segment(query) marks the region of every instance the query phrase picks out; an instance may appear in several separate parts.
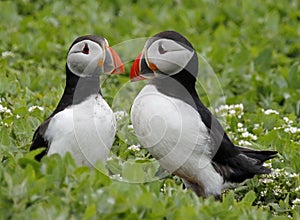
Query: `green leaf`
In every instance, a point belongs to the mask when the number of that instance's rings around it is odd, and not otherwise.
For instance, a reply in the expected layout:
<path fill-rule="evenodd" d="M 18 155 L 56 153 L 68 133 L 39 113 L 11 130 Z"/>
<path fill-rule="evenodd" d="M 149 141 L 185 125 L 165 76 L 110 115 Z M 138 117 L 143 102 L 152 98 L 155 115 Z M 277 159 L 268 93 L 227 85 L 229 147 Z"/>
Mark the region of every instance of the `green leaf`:
<path fill-rule="evenodd" d="M 256 199 L 256 195 L 254 191 L 252 190 L 248 192 L 244 197 L 241 202 L 242 203 L 247 206 L 251 206 L 255 200 Z"/>
<path fill-rule="evenodd" d="M 266 49 L 262 51 L 255 60 L 254 65 L 255 63 L 255 67 L 258 72 L 264 72 L 268 70 L 269 70 L 271 64 L 272 58 L 272 50 L 270 49 Z"/>

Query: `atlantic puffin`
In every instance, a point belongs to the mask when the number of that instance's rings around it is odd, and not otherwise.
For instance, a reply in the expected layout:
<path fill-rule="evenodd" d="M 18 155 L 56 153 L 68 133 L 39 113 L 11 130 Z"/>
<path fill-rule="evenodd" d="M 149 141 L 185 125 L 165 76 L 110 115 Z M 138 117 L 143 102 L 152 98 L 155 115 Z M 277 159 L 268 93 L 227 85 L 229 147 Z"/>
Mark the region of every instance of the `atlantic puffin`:
<path fill-rule="evenodd" d="M 204 105 L 199 98 L 195 86 L 198 70 L 198 59 L 196 51 L 188 40 L 180 34 L 174 31 L 163 31 L 147 40 L 143 49 L 133 63 L 130 72 L 131 81 L 146 79 L 151 80 L 140 92 L 134 100 L 131 110 L 131 119 L 133 127 L 141 144 L 158 160 L 161 166 L 171 173 L 181 177 L 185 186 L 192 189 L 199 196 L 204 197 L 213 196 L 217 199 L 221 199 L 221 194 L 223 189 L 236 183 L 241 183 L 257 174 L 270 174 L 270 169 L 263 166 L 264 162 L 274 157 L 278 151 L 265 150 L 259 151 L 234 145 L 219 122 Z"/>
<path fill-rule="evenodd" d="M 35 131 L 30 149 L 30 151 L 43 147 L 46 149 L 35 157 L 38 161 L 45 155 L 49 155 L 57 153 L 63 156 L 69 151 L 72 155 L 77 165 L 92 166 L 99 160 L 105 162 L 111 147 L 113 143 L 116 131 L 116 121 L 112 110 L 102 96 L 100 89 L 100 83 L 99 74 L 105 74 L 124 73 L 124 67 L 120 58 L 116 52 L 110 47 L 107 40 L 101 36 L 91 35 L 85 35 L 77 38 L 71 45 L 67 54 L 66 67 L 66 82 L 64 91 L 62 97 L 54 111 Z"/>

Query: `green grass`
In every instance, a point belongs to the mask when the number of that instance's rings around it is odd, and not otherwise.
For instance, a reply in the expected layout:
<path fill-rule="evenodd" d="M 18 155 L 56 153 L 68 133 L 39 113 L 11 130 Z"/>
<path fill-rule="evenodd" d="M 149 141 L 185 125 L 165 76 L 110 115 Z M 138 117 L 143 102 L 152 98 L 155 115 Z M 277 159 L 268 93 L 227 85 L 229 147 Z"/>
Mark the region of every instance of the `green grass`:
<path fill-rule="evenodd" d="M 300 160 L 300 36 L 299 32 L 300 6 L 298 1 L 254 1 L 250 0 L 238 1 L 131 1 L 127 0 L 103 1 L 76 0 L 69 3 L 62 1 L 17 1 L 0 1 L 0 121 L 0 183 L 0 219 L 135 219 L 300 219 Z M 28 153 L 34 129 L 52 112 L 60 98 L 64 87 L 65 58 L 69 46 L 76 37 L 86 34 L 99 34 L 107 38 L 125 61 L 128 74 L 132 60 L 141 48 L 144 39 L 134 40 L 132 44 L 123 42 L 133 39 L 150 36 L 165 29 L 173 29 L 185 35 L 212 67 L 216 75 L 210 69 L 208 75 L 200 72 L 198 89 L 205 104 L 217 109 L 216 113 L 220 118 L 234 143 L 249 145 L 253 148 L 279 150 L 279 156 L 271 161 L 273 171 L 271 175 L 256 177 L 237 189 L 224 192 L 223 202 L 217 202 L 210 198 L 206 199 L 198 198 L 190 190 L 183 190 L 181 181 L 176 177 L 166 174 L 144 149 L 129 147 L 139 144 L 128 121 L 128 115 L 120 113 L 117 137 L 106 168 L 99 163 L 94 171 L 84 167 L 76 167 L 72 158 L 68 154 L 64 159 L 56 155 L 46 158 L 40 163 L 33 160 L 35 152 Z M 103 95 L 115 111 L 128 112 L 133 99 L 141 84 L 129 84 L 127 75 L 107 78 L 102 86 Z M 165 178 L 154 180 L 153 175 L 158 172 Z M 40 106 L 44 109 L 29 109 L 33 106 Z M 108 168 L 113 175 L 109 178 L 107 174 Z M 131 183 L 144 181 L 148 183 Z"/>

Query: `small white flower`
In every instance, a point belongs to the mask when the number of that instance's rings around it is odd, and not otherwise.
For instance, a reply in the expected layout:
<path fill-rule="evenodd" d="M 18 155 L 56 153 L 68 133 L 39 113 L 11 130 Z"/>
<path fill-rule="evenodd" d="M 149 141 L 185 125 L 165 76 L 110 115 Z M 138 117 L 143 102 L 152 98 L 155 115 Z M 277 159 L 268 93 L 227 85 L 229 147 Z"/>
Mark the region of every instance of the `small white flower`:
<path fill-rule="evenodd" d="M 127 116 L 127 113 L 124 111 L 118 111 L 114 112 L 115 117 L 117 121 L 118 121 L 122 120 L 123 117 Z"/>
<path fill-rule="evenodd" d="M 32 106 L 28 108 L 29 113 L 30 112 L 32 112 L 36 109 L 40 109 L 38 110 L 42 111 L 45 109 L 43 107 L 39 106 Z"/>
<path fill-rule="evenodd" d="M 298 198 L 297 198 L 291 202 L 295 205 L 300 205 L 300 199 Z"/>
<path fill-rule="evenodd" d="M 251 146 L 252 145 L 251 142 L 244 140 L 240 140 L 238 143 L 238 145 L 245 146 Z"/>
<path fill-rule="evenodd" d="M 267 115 L 274 114 L 279 115 L 279 112 L 275 110 L 271 109 L 267 109 L 267 110 L 262 109 L 262 110 L 266 116 Z"/>
<path fill-rule="evenodd" d="M 0 113 L 6 113 L 11 115 L 12 114 L 11 110 L 6 107 L 5 107 L 0 104 Z"/>
<path fill-rule="evenodd" d="M 128 129 L 134 129 L 132 124 L 130 124 L 129 126 L 128 124 Z"/>
<path fill-rule="evenodd" d="M 135 151 L 140 151 L 140 145 L 132 145 L 128 147 L 128 150 L 131 150 L 137 152 Z"/>
<path fill-rule="evenodd" d="M 229 111 L 229 115 L 233 115 L 233 117 L 236 113 L 236 110 L 232 109 L 230 110 Z"/>
<path fill-rule="evenodd" d="M 14 53 L 10 51 L 3 51 L 1 55 L 3 58 L 11 56 L 12 58 L 14 55 Z"/>
<path fill-rule="evenodd" d="M 298 133 L 300 133 L 300 128 L 294 127 L 288 127 L 284 129 L 284 132 L 293 134 Z"/>
<path fill-rule="evenodd" d="M 243 127 L 243 124 L 239 122 L 238 122 L 237 126 L 240 128 Z"/>
<path fill-rule="evenodd" d="M 260 125 L 255 123 L 254 125 L 254 129 L 258 129 Z"/>
<path fill-rule="evenodd" d="M 243 132 L 247 132 L 247 128 L 238 128 L 237 131 L 241 133 Z"/>
<path fill-rule="evenodd" d="M 109 197 L 107 200 L 108 203 L 112 205 L 116 204 L 115 203 L 115 199 L 113 197 Z"/>
<path fill-rule="evenodd" d="M 288 124 L 292 124 L 294 122 L 291 120 L 287 117 L 283 117 L 283 120 Z"/>
<path fill-rule="evenodd" d="M 9 127 L 9 125 L 5 122 L 1 121 L 0 124 L 6 126 L 4 127 Z"/>
<path fill-rule="evenodd" d="M 20 119 L 21 117 L 21 116 L 17 114 L 16 117 L 16 119 Z"/>
<path fill-rule="evenodd" d="M 245 133 L 244 131 L 241 135 L 243 136 L 241 137 L 247 138 L 249 136 L 249 132 L 247 131 Z"/>

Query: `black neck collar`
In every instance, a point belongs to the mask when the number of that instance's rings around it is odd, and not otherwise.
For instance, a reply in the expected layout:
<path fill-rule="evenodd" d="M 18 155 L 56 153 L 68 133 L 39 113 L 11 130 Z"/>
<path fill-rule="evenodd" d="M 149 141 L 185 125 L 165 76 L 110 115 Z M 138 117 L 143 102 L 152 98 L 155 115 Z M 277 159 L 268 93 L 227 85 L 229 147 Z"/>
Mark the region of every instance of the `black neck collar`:
<path fill-rule="evenodd" d="M 67 65 L 66 66 L 66 83 L 64 92 L 62 97 L 59 103 L 54 111 L 50 117 L 59 112 L 63 110 L 69 106 L 78 104 L 82 102 L 88 98 L 90 96 L 94 94 L 96 95 L 99 94 L 101 95 L 100 85 L 100 81 L 99 76 L 94 76 L 80 77 L 76 75 L 71 72 Z"/>

